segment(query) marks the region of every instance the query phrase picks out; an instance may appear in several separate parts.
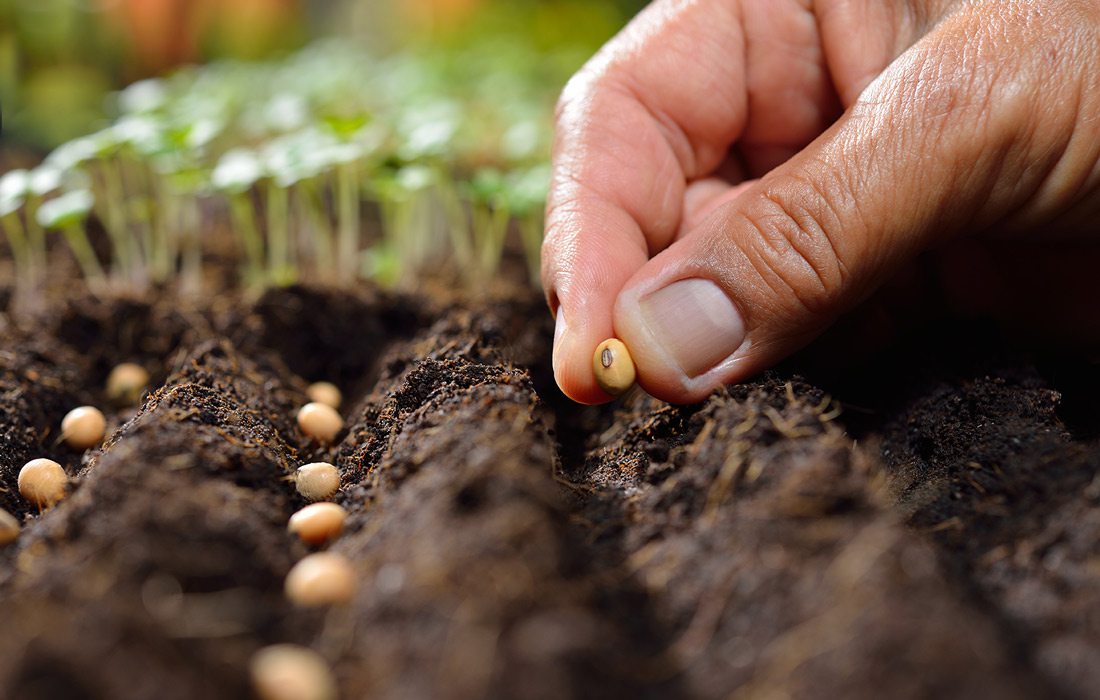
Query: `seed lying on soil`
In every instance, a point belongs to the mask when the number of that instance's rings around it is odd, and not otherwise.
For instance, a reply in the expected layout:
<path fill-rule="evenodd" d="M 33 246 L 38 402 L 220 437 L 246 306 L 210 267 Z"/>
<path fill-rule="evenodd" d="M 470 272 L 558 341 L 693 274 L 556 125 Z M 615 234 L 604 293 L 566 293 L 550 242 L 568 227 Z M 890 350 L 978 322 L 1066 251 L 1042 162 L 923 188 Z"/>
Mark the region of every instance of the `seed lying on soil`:
<path fill-rule="evenodd" d="M 81 406 L 70 411 L 61 422 L 61 437 L 68 446 L 76 450 L 84 450 L 99 445 L 103 440 L 106 429 L 106 419 L 100 410 L 91 406 Z"/>
<path fill-rule="evenodd" d="M 150 374 L 141 366 L 134 363 L 126 362 L 115 366 L 110 373 L 106 382 L 106 394 L 108 399 L 117 406 L 135 406 L 140 400 L 142 395 L 150 380 Z"/>
<path fill-rule="evenodd" d="M 331 498 L 340 487 L 340 473 L 334 465 L 324 462 L 316 462 L 301 466 L 296 473 L 296 487 L 298 492 L 307 499 L 313 501 L 321 501 Z"/>
<path fill-rule="evenodd" d="M 604 341 L 597 347 L 593 357 L 593 369 L 597 383 L 605 392 L 613 396 L 618 396 L 626 392 L 634 383 L 636 379 L 636 371 L 634 363 L 627 348 L 620 340 L 612 338 Z"/>
<path fill-rule="evenodd" d="M 5 510 L 0 509 L 0 546 L 8 544 L 14 541 L 18 538 L 20 531 L 20 526 L 19 522 L 15 517 Z"/>
<path fill-rule="evenodd" d="M 318 552 L 304 557 L 290 570 L 285 580 L 285 591 L 288 598 L 297 605 L 309 607 L 345 603 L 353 597 L 356 587 L 355 573 L 347 559 L 339 554 L 331 552 Z"/>
<path fill-rule="evenodd" d="M 65 497 L 68 477 L 61 465 L 51 459 L 39 458 L 27 462 L 20 471 L 17 480 L 18 489 L 23 498 L 35 504 L 40 508 L 52 506 Z"/>
<path fill-rule="evenodd" d="M 297 414 L 297 421 L 300 428 L 306 435 L 323 443 L 331 443 L 343 428 L 343 420 L 338 412 L 330 406 L 320 402 L 311 402 L 302 407 Z"/>
<path fill-rule="evenodd" d="M 308 386 L 306 393 L 311 401 L 329 406 L 334 409 L 339 409 L 342 402 L 342 394 L 337 386 L 329 382 L 323 381 L 319 381 Z"/>
<path fill-rule="evenodd" d="M 292 515 L 288 523 L 288 530 L 296 534 L 304 541 L 310 544 L 319 545 L 336 538 L 341 534 L 348 512 L 342 507 L 334 503 L 324 502 L 312 504 L 303 508 Z"/>
<path fill-rule="evenodd" d="M 324 658 L 309 648 L 291 644 L 279 644 L 262 648 L 254 654 L 250 663 L 252 683 L 257 697 L 261 700 L 337 700 L 336 684 L 330 669 Z"/>

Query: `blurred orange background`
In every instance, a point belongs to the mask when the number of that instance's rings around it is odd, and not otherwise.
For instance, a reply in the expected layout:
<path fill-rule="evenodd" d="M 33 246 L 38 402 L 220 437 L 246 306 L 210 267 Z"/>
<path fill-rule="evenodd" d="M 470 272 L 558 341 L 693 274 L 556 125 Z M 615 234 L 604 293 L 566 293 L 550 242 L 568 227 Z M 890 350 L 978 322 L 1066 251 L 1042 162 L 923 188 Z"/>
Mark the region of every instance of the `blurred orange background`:
<path fill-rule="evenodd" d="M 179 66 L 224 58 L 261 59 L 293 51 L 318 37 L 347 36 L 380 53 L 411 45 L 442 47 L 475 43 L 504 35 L 539 50 L 565 45 L 594 50 L 644 4 L 643 0 L 0 0 L 0 103 L 4 118 L 3 147 L 41 151 L 102 126 L 112 110 L 107 94 L 138 79 L 162 75 Z"/>

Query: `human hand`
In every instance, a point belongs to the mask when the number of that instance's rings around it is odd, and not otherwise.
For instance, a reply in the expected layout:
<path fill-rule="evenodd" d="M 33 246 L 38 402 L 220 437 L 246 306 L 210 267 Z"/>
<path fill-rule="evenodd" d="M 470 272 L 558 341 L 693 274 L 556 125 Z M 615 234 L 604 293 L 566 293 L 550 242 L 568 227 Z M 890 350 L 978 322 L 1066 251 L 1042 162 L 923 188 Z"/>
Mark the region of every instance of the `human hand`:
<path fill-rule="evenodd" d="M 559 104 L 542 280 L 557 320 L 553 371 L 562 390 L 577 401 L 594 404 L 610 398 L 594 382 L 591 353 L 604 338 L 620 337 L 633 354 L 642 388 L 674 403 L 700 400 L 717 386 L 747 378 L 804 346 L 930 250 L 936 260 L 938 294 L 969 310 L 1017 321 L 1037 331 L 1100 339 L 1100 6 L 1097 0 L 657 0 L 600 51 L 567 86 Z"/>

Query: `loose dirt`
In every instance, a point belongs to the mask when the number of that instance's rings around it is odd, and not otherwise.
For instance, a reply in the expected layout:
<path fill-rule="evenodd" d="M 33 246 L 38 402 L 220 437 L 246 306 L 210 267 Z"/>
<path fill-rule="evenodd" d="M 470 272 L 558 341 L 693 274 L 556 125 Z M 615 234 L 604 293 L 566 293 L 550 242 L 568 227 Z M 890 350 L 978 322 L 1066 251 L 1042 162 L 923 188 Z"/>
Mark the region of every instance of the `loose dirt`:
<path fill-rule="evenodd" d="M 859 367 L 827 376 L 794 364 L 716 393 L 701 404 L 675 408 L 636 392 L 602 409 L 575 406 L 557 392 L 549 372 L 550 320 L 534 294 L 513 290 L 482 300 L 291 286 L 250 301 L 232 293 L 190 302 L 167 293 L 144 299 L 69 300 L 0 329 L 0 503 L 25 525 L 19 540 L 0 551 L 0 696 L 14 698 L 247 698 L 249 658 L 261 647 L 283 641 L 309 646 L 329 660 L 344 697 L 403 698 L 1100 697 L 1100 365 L 1015 351 L 994 335 L 948 327 L 896 347 Z M 350 512 L 343 535 L 328 547 L 351 560 L 360 585 L 352 602 L 329 609 L 297 609 L 283 595 L 283 577 L 311 549 L 286 529 L 287 518 L 306 503 L 293 487 L 294 469 L 318 460 L 339 468 L 344 486 L 334 500 Z M 331 380 L 343 391 L 346 428 L 331 446 L 302 435 L 294 419 L 310 381 Z M 73 479 L 70 498 L 42 514 L 21 499 L 14 484 L 22 463 L 40 455 L 60 461 Z M 58 442 L 58 425 L 68 409 L 87 403 L 107 411 L 109 438 L 82 456 Z M 110 368 L 127 360 L 150 370 L 153 384 L 137 408 L 112 409 L 103 391 Z"/>

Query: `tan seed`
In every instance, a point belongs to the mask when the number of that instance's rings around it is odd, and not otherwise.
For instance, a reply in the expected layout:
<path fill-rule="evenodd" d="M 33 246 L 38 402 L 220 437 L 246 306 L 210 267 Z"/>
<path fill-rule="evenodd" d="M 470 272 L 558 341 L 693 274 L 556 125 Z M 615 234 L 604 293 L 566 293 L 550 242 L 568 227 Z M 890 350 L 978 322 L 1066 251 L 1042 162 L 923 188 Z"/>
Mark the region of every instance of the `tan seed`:
<path fill-rule="evenodd" d="M 348 560 L 341 555 L 333 552 L 318 552 L 304 557 L 290 570 L 285 580 L 285 591 L 288 598 L 295 604 L 306 607 L 311 607 L 345 603 L 351 600 L 355 592 L 356 586 L 355 574 Z"/>
<path fill-rule="evenodd" d="M 77 450 L 84 450 L 99 445 L 104 439 L 106 428 L 106 419 L 100 410 L 91 406 L 81 406 L 70 411 L 63 419 L 61 425 L 61 435 L 64 442 L 71 448 Z"/>
<path fill-rule="evenodd" d="M 331 671 L 324 658 L 310 648 L 289 644 L 278 644 L 261 649 L 254 654 L 250 663 L 252 683 L 257 697 L 261 700 L 337 700 L 337 687 Z"/>
<path fill-rule="evenodd" d="M 340 473 L 334 465 L 324 462 L 317 462 L 304 465 L 296 471 L 296 487 L 298 492 L 307 499 L 313 501 L 322 501 L 330 498 L 336 493 L 340 486 Z"/>
<path fill-rule="evenodd" d="M 106 394 L 108 399 L 117 406 L 133 406 L 139 403 L 143 393 L 150 381 L 150 374 L 141 366 L 134 363 L 126 362 L 115 366 L 110 373 L 106 382 Z"/>
<path fill-rule="evenodd" d="M 593 369 L 598 385 L 607 393 L 613 396 L 618 396 L 626 392 L 636 381 L 636 371 L 634 363 L 627 348 L 620 340 L 612 338 L 604 341 L 597 347 L 593 357 Z"/>
<path fill-rule="evenodd" d="M 321 381 L 311 384 L 307 389 L 307 395 L 311 401 L 329 406 L 334 409 L 339 409 L 342 402 L 342 394 L 339 388 L 335 385 L 326 381 Z"/>
<path fill-rule="evenodd" d="M 323 403 L 311 402 L 302 407 L 297 414 L 297 421 L 300 428 L 306 435 L 323 443 L 331 443 L 343 428 L 343 421 L 339 413 L 332 407 Z"/>
<path fill-rule="evenodd" d="M 27 462 L 20 471 L 17 480 L 18 489 L 23 498 L 41 508 L 54 505 L 65 497 L 68 477 L 61 465 L 51 459 L 39 458 Z"/>
<path fill-rule="evenodd" d="M 298 535 L 300 539 L 310 544 L 320 545 L 339 536 L 343 530 L 343 526 L 347 516 L 347 511 L 342 507 L 334 503 L 324 502 L 309 505 L 294 513 L 288 521 L 288 530 Z"/>
<path fill-rule="evenodd" d="M 8 511 L 0 509 L 0 545 L 5 545 L 14 541 L 18 538 L 20 531 L 20 522 L 12 515 Z"/>

